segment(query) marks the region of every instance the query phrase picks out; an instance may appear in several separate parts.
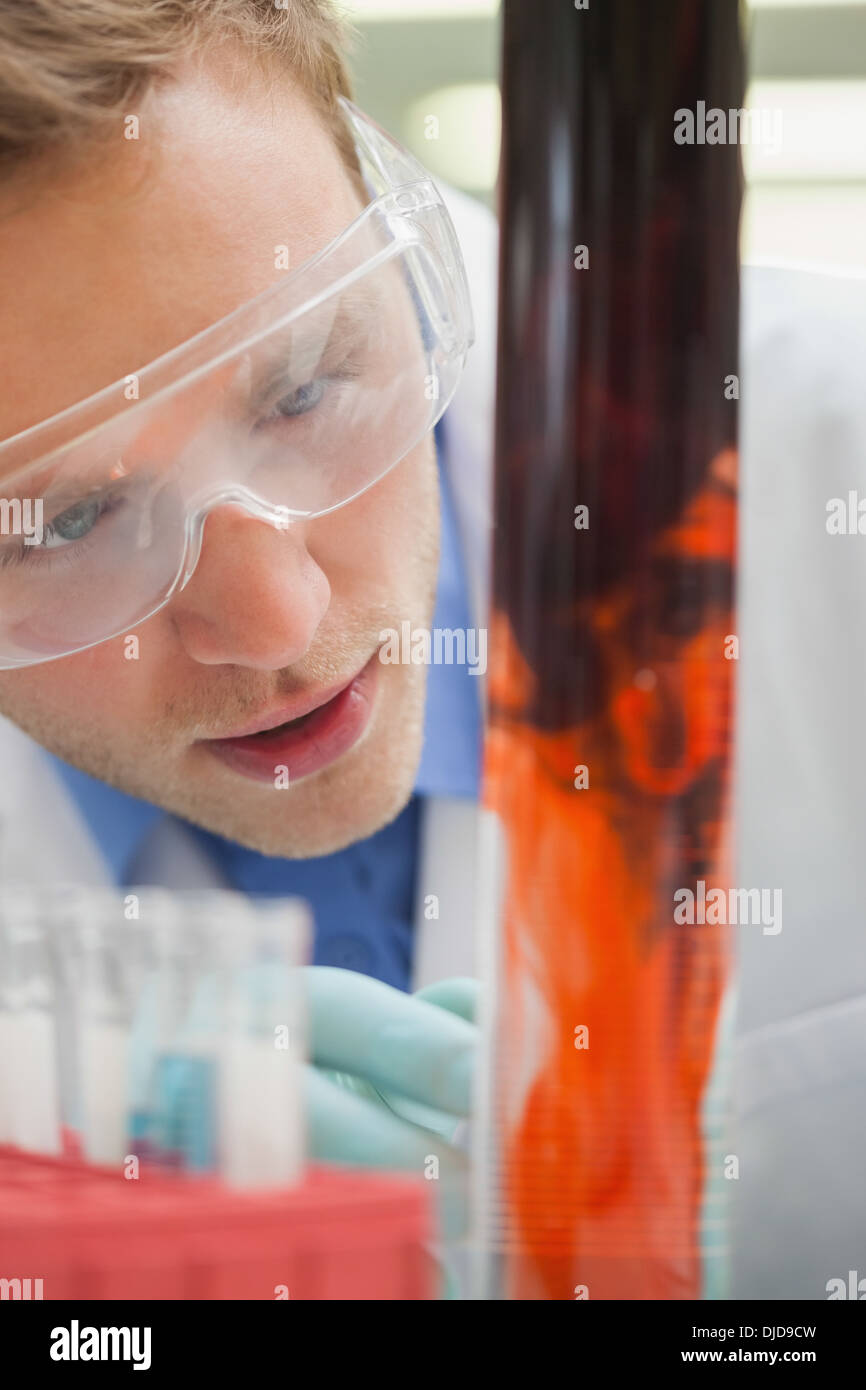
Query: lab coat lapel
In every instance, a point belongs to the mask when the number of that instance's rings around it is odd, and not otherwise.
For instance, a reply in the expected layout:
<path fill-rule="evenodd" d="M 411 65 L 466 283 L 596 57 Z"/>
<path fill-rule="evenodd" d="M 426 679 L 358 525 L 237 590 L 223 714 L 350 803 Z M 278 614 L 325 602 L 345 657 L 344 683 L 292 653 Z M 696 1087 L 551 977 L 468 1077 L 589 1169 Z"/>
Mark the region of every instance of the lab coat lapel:
<path fill-rule="evenodd" d="M 0 790 L 2 837 L 0 845 L 0 878 L 3 884 L 16 883 L 54 884 L 73 883 L 95 886 L 111 883 L 110 870 L 78 809 L 40 746 L 5 719 L 0 719 L 0 765 L 4 770 Z"/>
<path fill-rule="evenodd" d="M 443 186 L 443 191 L 464 253 L 478 337 L 469 354 L 463 378 L 445 417 L 445 466 L 456 512 L 473 624 L 484 628 L 487 622 L 495 375 L 497 240 L 496 222 L 487 210 L 470 199 Z M 415 938 L 412 985 L 415 990 L 444 977 L 477 974 L 476 892 L 479 814 L 477 803 L 462 798 L 427 797 L 422 810 L 420 855 L 416 887 Z"/>
<path fill-rule="evenodd" d="M 111 869 L 70 792 L 42 748 L 6 719 L 0 719 L 0 765 L 6 770 L 0 786 L 0 816 L 3 822 L 0 843 L 0 883 L 75 884 L 97 887 L 114 885 Z M 228 886 L 225 876 L 197 844 L 192 833 L 167 816 L 147 834 L 131 866 L 130 881 L 181 889 L 197 889 Z"/>

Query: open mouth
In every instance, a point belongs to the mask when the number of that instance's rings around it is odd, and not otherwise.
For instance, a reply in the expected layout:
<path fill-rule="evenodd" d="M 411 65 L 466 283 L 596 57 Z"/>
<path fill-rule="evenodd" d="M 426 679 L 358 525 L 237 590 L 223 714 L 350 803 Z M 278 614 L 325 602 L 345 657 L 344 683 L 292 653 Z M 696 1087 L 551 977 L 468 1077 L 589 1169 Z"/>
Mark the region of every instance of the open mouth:
<path fill-rule="evenodd" d="M 378 672 L 378 659 L 376 653 L 350 682 L 331 697 L 311 710 L 277 725 L 241 736 L 202 740 L 199 744 L 236 772 L 248 778 L 281 787 L 313 774 L 336 760 L 357 743 L 368 726 L 373 708 Z"/>
<path fill-rule="evenodd" d="M 253 734 L 245 736 L 244 742 L 263 742 L 275 736 L 283 734 L 287 731 L 307 726 L 323 710 L 327 710 L 334 701 L 328 701 L 323 705 L 296 718 L 289 720 L 270 729 L 263 730 Z M 339 695 L 332 698 L 339 699 Z"/>

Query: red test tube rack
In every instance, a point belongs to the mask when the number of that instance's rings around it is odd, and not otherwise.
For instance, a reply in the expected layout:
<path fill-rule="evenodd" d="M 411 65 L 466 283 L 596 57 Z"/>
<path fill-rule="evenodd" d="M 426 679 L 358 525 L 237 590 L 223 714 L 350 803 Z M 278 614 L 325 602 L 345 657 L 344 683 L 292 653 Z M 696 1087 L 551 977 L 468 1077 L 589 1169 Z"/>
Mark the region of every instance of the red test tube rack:
<path fill-rule="evenodd" d="M 426 1248 L 433 1235 L 433 1210 L 428 1193 L 415 1178 L 317 1166 L 309 1169 L 300 1184 L 278 1189 L 238 1192 L 209 1177 L 188 1178 L 146 1169 L 138 1180 L 124 1177 L 121 1169 L 90 1166 L 75 1159 L 37 1156 L 0 1145 L 0 1279 L 4 1290 L 25 1288 L 30 1297 L 51 1300 L 420 1300 L 434 1297 L 434 1263 Z"/>

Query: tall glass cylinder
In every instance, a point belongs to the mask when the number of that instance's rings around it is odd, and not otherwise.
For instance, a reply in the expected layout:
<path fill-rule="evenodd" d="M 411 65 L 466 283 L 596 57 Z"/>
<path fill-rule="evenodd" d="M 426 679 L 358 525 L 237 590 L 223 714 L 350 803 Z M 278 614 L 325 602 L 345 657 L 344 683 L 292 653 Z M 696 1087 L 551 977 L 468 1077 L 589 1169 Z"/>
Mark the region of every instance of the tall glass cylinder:
<path fill-rule="evenodd" d="M 727 816 L 737 642 L 734 615 L 738 273 L 743 75 L 738 0 L 605 0 L 581 6 L 561 0 L 504 0 L 500 282 L 493 578 L 485 799 L 501 829 L 504 865 L 494 963 L 490 1188 L 482 1233 L 499 1253 L 495 1293 L 515 1299 L 688 1299 L 707 1292 L 721 1157 L 712 1154 L 707 1118 L 730 970 L 725 913 L 701 914 L 700 903 L 730 883 Z"/>

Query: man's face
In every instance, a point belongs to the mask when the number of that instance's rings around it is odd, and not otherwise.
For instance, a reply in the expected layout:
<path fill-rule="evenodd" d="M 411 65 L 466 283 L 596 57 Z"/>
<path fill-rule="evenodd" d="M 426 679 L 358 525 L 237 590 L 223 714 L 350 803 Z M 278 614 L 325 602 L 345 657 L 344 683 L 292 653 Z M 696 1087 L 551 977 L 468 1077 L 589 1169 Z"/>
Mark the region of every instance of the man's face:
<path fill-rule="evenodd" d="M 430 435 L 383 480 L 337 512 L 281 531 L 235 507 L 219 507 L 208 515 L 199 564 L 190 581 L 159 613 L 137 627 L 138 659 L 122 635 L 72 656 L 0 675 L 0 710 L 46 748 L 103 780 L 264 853 L 302 857 L 327 853 L 374 832 L 398 813 L 411 791 L 421 746 L 425 673 L 423 666 L 382 664 L 377 657 L 381 629 L 430 626 L 438 561 L 438 487 Z M 288 246 L 290 266 L 297 266 L 333 239 L 357 215 L 362 202 L 315 112 L 288 76 L 267 79 L 235 52 L 187 70 L 140 102 L 138 141 L 123 139 L 81 167 L 19 191 L 0 189 L 0 244 L 6 322 L 14 327 L 0 346 L 0 438 L 6 438 L 126 375 L 213 323 L 278 281 L 274 248 Z M 289 731 L 285 722 L 317 707 Z M 289 766 L 288 787 L 277 768 Z"/>

